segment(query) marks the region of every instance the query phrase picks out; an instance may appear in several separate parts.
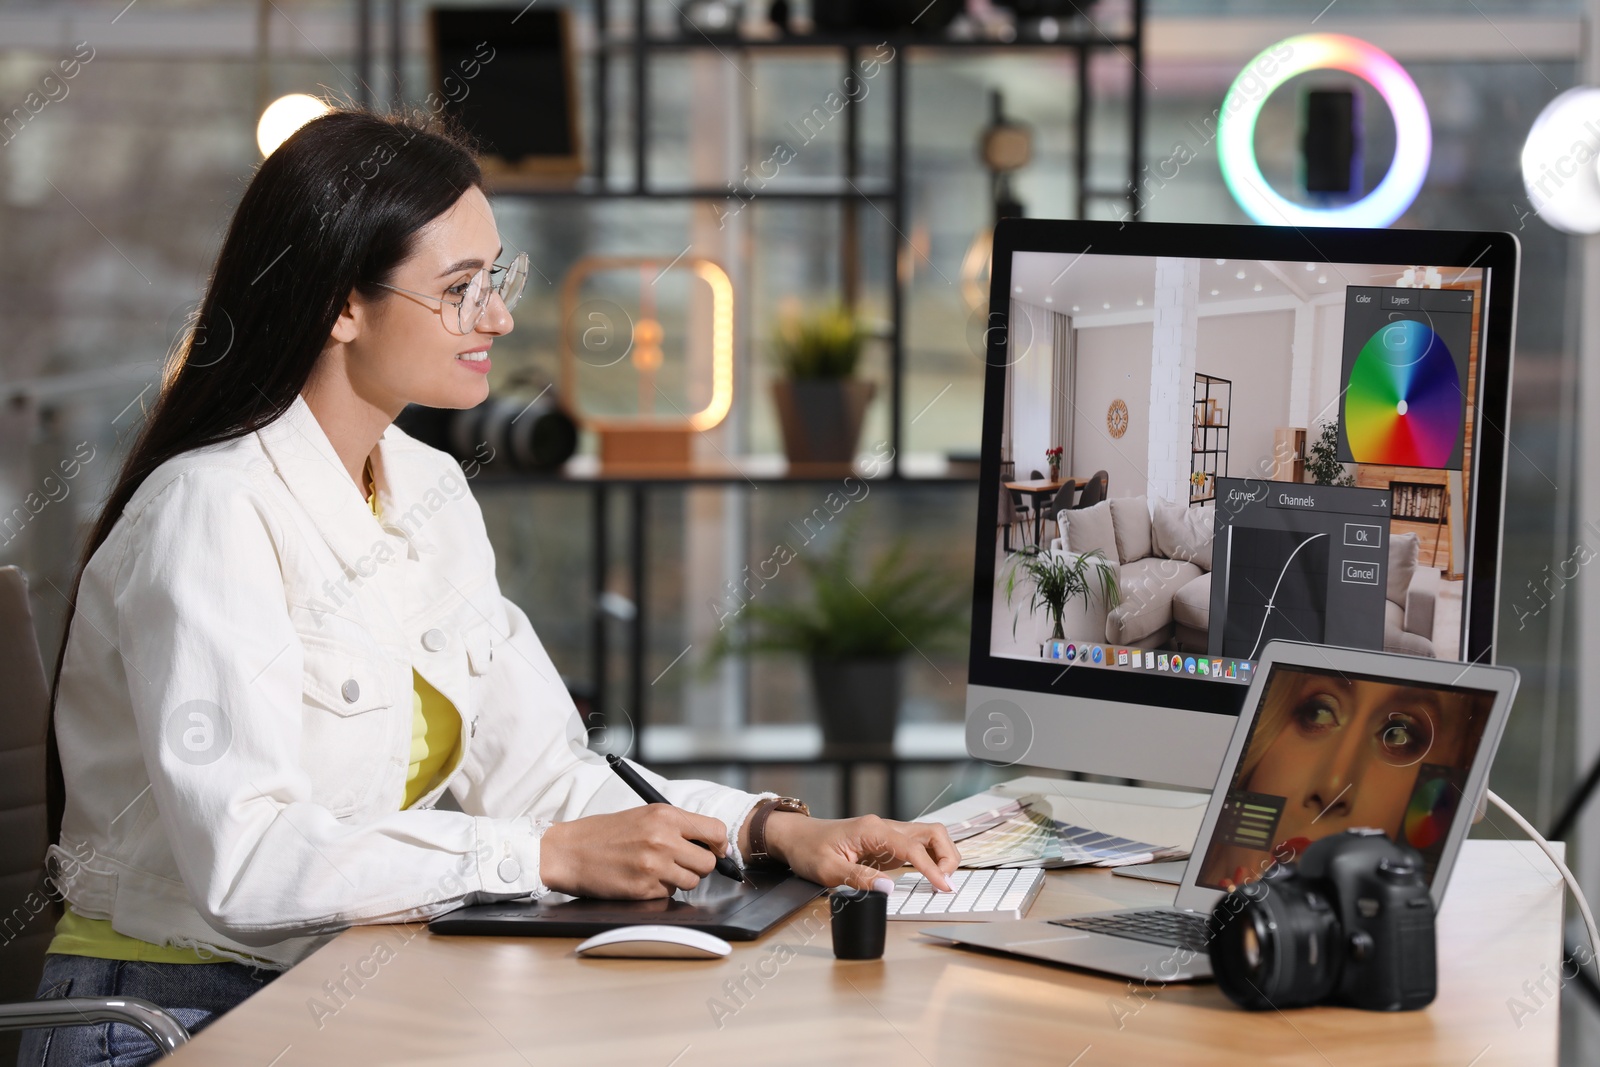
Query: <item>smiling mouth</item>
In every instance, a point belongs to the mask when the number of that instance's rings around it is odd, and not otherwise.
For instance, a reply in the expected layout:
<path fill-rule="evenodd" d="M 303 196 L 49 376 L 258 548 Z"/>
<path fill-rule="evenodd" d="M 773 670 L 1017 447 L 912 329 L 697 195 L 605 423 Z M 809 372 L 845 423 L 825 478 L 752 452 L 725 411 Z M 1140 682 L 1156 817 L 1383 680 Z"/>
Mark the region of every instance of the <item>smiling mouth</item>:
<path fill-rule="evenodd" d="M 471 362 L 480 362 L 489 359 L 489 348 L 460 353 L 455 357 L 459 360 Z"/>

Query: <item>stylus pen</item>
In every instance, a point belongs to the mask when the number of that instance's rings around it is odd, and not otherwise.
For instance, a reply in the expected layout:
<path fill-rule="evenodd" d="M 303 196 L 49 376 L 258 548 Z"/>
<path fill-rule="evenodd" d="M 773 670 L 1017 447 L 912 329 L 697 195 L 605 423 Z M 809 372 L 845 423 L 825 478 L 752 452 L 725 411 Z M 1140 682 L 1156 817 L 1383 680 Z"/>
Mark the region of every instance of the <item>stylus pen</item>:
<path fill-rule="evenodd" d="M 606 754 L 606 760 L 609 765 L 636 794 L 648 804 L 657 803 L 670 805 L 670 802 L 655 789 L 628 763 L 614 754 Z M 746 881 L 742 871 L 729 856 L 720 856 L 716 861 L 715 870 L 727 878 L 740 882 Z M 713 851 L 709 845 L 702 841 L 692 839 L 693 843 L 709 851 Z"/>

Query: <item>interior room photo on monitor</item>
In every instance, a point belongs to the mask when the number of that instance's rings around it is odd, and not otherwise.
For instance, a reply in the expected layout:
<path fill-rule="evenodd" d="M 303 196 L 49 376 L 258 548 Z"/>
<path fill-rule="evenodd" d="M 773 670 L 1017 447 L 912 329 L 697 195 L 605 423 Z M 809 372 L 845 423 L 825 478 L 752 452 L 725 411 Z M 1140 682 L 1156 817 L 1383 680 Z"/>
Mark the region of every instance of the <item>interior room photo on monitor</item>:
<path fill-rule="evenodd" d="M 1494 704 L 1494 692 L 1457 687 L 1409 685 L 1332 670 L 1280 665 L 1267 678 L 1261 703 L 1202 860 L 1197 885 L 1227 891 L 1256 880 L 1277 862 L 1293 862 L 1314 840 L 1355 827 L 1374 827 L 1419 851 L 1430 883 L 1454 819 L 1461 817 L 1460 801 Z"/>
<path fill-rule="evenodd" d="M 1471 503 L 1475 404 L 1486 271 L 1482 268 L 1126 256 L 1018 251 L 1011 258 L 1004 414 L 999 445 L 1000 518 L 994 533 L 995 573 L 989 654 L 998 657 L 1246 685 L 1265 642 L 1278 638 L 1451 659 L 1463 657 L 1462 594 Z M 1052 604 L 1040 579 L 1064 590 Z"/>

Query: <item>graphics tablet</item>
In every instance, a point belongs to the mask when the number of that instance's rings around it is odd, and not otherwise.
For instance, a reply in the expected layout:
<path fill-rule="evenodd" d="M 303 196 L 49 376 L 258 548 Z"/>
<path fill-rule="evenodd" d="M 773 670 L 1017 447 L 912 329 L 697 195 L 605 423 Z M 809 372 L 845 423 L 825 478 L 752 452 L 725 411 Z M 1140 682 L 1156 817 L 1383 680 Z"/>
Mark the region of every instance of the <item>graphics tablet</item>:
<path fill-rule="evenodd" d="M 612 901 L 558 896 L 560 901 L 511 901 L 462 907 L 431 920 L 429 931 L 438 934 L 515 936 L 585 937 L 620 926 L 642 924 L 683 926 L 709 933 L 730 941 L 753 940 L 825 892 L 822 886 L 787 872 L 749 871 L 745 885 L 717 875 L 704 878 L 696 888 L 664 899 Z"/>

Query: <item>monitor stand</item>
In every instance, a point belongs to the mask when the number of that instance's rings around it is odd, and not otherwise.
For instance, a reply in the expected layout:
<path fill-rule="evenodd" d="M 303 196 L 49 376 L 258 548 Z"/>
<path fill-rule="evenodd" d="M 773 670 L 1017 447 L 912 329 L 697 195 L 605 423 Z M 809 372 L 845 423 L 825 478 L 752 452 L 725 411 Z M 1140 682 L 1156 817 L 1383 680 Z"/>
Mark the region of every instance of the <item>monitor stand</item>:
<path fill-rule="evenodd" d="M 1126 866 L 1114 868 L 1112 873 L 1117 876 L 1178 885 L 1182 883 L 1187 865 L 1187 860 L 1168 861 Z"/>

